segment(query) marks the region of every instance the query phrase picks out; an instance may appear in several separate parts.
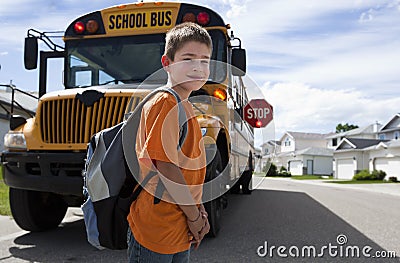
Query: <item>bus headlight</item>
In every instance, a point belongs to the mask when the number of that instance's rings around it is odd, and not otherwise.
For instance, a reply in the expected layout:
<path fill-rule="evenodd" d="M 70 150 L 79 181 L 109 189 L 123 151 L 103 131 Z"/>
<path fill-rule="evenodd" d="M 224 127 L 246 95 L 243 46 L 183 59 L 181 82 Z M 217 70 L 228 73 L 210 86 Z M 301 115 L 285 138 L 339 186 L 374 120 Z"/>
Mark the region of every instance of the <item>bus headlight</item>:
<path fill-rule="evenodd" d="M 10 131 L 4 136 L 4 147 L 10 149 L 26 150 L 27 149 L 26 145 L 26 141 L 23 133 L 22 132 Z"/>
<path fill-rule="evenodd" d="M 207 128 L 201 128 L 201 132 L 203 137 L 205 136 L 207 132 Z"/>

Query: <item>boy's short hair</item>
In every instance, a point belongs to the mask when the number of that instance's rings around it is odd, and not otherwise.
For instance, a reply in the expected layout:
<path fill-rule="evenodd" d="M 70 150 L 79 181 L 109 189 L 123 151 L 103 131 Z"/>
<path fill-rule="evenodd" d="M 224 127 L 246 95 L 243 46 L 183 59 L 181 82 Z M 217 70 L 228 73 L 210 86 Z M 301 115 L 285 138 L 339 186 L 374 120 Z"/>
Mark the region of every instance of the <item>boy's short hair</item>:
<path fill-rule="evenodd" d="M 164 53 L 169 59 L 174 60 L 175 53 L 187 42 L 194 41 L 202 43 L 206 45 L 212 50 L 212 41 L 210 36 L 208 32 L 204 28 L 197 24 L 190 22 L 186 22 L 176 26 L 168 31 L 166 35 L 166 42 L 165 49 Z"/>

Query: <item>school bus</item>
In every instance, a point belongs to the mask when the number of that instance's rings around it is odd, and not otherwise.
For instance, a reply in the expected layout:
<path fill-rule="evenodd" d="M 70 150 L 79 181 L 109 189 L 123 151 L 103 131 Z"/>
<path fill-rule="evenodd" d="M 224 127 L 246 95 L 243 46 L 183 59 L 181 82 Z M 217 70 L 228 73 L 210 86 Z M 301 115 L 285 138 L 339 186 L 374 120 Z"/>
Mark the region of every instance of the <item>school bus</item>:
<path fill-rule="evenodd" d="M 83 184 L 82 174 L 87 145 L 91 136 L 101 130 L 123 121 L 126 109 L 131 108 L 155 87 L 159 87 L 165 79 L 147 84 L 143 81 L 161 67 L 160 59 L 165 47 L 165 32 L 177 24 L 188 21 L 197 23 L 206 28 L 211 35 L 213 44 L 212 60 L 219 61 L 220 65 L 211 65 L 211 73 L 208 81 L 193 97 L 203 135 L 212 140 L 206 140 L 207 157 L 210 163 L 207 167 L 207 182 L 223 174 L 226 179 L 219 187 L 229 189 L 229 193 L 251 193 L 249 186 L 253 170 L 254 130 L 240 117 L 248 99 L 243 79 L 246 69 L 246 56 L 240 40 L 234 36 L 230 26 L 214 11 L 204 7 L 185 3 L 149 2 L 140 2 L 112 7 L 80 16 L 68 26 L 63 35 L 64 46 L 55 43 L 49 34 L 30 29 L 25 40 L 24 60 L 26 69 L 36 69 L 39 63 L 39 99 L 35 117 L 28 119 L 13 115 L 10 120 L 10 131 L 5 137 L 5 150 L 2 155 L 4 181 L 10 186 L 10 205 L 14 219 L 21 228 L 30 231 L 41 231 L 57 227 L 65 215 L 67 208 L 81 205 L 83 200 L 82 188 Z M 211 226 L 211 235 L 216 236 L 221 225 L 221 211 L 227 204 L 226 192 L 218 188 L 221 194 L 205 203 Z M 47 92 L 47 62 L 53 58 L 63 59 L 63 72 L 64 90 Z M 41 40 L 48 46 L 48 50 L 39 50 L 37 40 Z M 196 94 L 211 100 L 196 100 Z M 213 107 L 204 107 L 208 103 Z"/>

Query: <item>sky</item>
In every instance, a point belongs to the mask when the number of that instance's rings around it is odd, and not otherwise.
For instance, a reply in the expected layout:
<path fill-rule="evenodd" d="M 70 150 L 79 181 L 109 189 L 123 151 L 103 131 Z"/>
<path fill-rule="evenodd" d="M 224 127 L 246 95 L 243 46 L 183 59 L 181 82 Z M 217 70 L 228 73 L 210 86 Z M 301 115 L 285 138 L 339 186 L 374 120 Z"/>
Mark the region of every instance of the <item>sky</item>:
<path fill-rule="evenodd" d="M 400 0 L 219 0 L 188 1 L 184 2 L 206 6 L 218 12 L 227 23 L 231 24 L 234 35 L 242 39 L 242 46 L 247 50 L 247 74 L 258 86 L 274 109 L 275 138 L 279 139 L 287 131 L 325 133 L 334 132 L 337 124 L 346 123 L 364 126 L 377 122 L 385 124 L 400 111 Z M 38 90 L 38 72 L 25 70 L 23 64 L 23 45 L 27 30 L 33 28 L 43 31 L 63 31 L 75 18 L 90 12 L 111 6 L 126 3 L 112 0 L 90 0 L 86 1 L 76 0 L 1 0 L 0 11 L 0 84 L 12 83 L 24 90 Z M 62 74 L 59 67 L 60 62 L 50 62 L 49 90 L 62 89 Z"/>

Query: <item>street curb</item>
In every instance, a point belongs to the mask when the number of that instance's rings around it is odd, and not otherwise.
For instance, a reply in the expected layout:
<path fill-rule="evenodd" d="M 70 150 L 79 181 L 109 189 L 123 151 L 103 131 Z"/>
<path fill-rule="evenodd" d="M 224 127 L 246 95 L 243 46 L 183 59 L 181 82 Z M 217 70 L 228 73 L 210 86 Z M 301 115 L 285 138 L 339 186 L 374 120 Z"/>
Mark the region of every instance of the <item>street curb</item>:
<path fill-rule="evenodd" d="M 387 194 L 400 197 L 400 184 L 395 183 L 379 184 L 358 184 L 348 185 L 342 184 L 330 183 L 324 180 L 299 180 L 288 178 L 277 178 L 265 177 L 264 180 L 275 180 L 291 182 L 304 184 L 315 185 L 337 188 L 342 189 L 355 190 L 366 191 L 375 193 L 380 194 Z M 325 179 L 328 180 L 330 179 Z"/>

